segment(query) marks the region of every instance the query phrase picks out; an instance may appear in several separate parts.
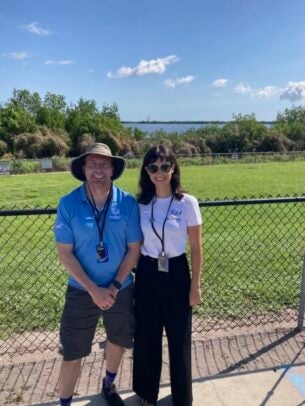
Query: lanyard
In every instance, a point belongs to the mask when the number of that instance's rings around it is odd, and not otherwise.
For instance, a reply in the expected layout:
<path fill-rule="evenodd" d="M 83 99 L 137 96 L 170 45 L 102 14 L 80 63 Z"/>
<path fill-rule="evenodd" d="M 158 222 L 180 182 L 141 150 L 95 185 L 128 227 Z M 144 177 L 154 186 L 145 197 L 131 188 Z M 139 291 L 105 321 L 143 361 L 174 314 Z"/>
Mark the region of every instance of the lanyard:
<path fill-rule="evenodd" d="M 154 205 L 156 200 L 154 196 L 151 206 L 151 216 L 150 220 L 153 231 L 160 241 L 161 242 L 162 250 L 162 255 L 164 255 L 165 249 L 164 245 L 165 243 L 165 225 L 167 220 L 168 214 L 172 204 L 174 198 L 174 194 L 172 197 L 169 205 L 167 211 L 163 224 L 162 229 L 162 236 L 161 238 L 154 226 L 154 217 L 153 213 Z"/>
<path fill-rule="evenodd" d="M 103 234 L 107 215 L 109 206 L 110 206 L 110 202 L 112 198 L 112 185 L 108 196 L 104 206 L 103 207 L 102 211 L 98 210 L 92 193 L 89 185 L 87 182 L 89 192 L 92 200 L 92 203 L 89 198 L 88 201 L 92 209 L 97 227 L 98 229 L 100 240 L 100 245 L 103 245 Z M 100 227 L 100 221 L 101 217 L 103 217 L 102 224 Z"/>

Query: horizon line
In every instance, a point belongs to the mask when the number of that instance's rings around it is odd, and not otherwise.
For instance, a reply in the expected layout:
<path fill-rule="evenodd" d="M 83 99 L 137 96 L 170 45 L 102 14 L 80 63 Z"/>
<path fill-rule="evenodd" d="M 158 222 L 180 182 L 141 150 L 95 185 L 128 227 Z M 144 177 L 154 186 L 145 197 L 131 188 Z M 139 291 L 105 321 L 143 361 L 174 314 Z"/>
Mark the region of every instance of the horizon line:
<path fill-rule="evenodd" d="M 148 120 L 150 121 L 144 120 L 140 120 L 136 121 L 132 120 L 122 120 L 120 121 L 124 124 L 134 123 L 139 124 L 202 124 L 217 123 L 221 123 L 219 124 L 234 122 L 239 121 L 237 120 L 207 120 L 203 121 L 197 120 Z M 259 123 L 261 123 L 272 124 L 276 122 L 276 120 L 255 120 Z"/>

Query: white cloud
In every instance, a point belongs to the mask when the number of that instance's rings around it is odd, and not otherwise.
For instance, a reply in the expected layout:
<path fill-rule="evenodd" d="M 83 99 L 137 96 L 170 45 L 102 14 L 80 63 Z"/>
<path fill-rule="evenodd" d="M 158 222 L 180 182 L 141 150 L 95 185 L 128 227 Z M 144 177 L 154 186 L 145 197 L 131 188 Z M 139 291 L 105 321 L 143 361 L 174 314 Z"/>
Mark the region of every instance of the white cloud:
<path fill-rule="evenodd" d="M 257 98 L 271 98 L 277 96 L 280 91 L 276 86 L 268 86 L 261 88 L 253 88 L 249 85 L 242 82 L 240 82 L 235 88 L 235 92 L 240 94 L 249 95 L 252 97 Z"/>
<path fill-rule="evenodd" d="M 71 60 L 61 60 L 57 61 L 51 60 L 47 60 L 43 63 L 46 65 L 70 65 L 75 63 L 75 61 Z"/>
<path fill-rule="evenodd" d="M 108 78 L 118 78 L 134 76 L 140 76 L 148 74 L 163 74 L 166 70 L 167 66 L 179 60 L 179 58 L 175 55 L 171 55 L 166 57 L 149 60 L 142 60 L 134 67 L 123 66 L 114 73 L 110 71 L 106 74 Z"/>
<path fill-rule="evenodd" d="M 188 84 L 194 80 L 194 76 L 188 75 L 190 76 L 187 76 L 175 79 L 167 79 L 163 82 L 166 87 L 174 88 L 178 85 Z"/>
<path fill-rule="evenodd" d="M 240 82 L 235 88 L 235 92 L 241 94 L 250 94 L 251 92 L 251 87 L 249 85 L 245 84 L 242 82 Z"/>
<path fill-rule="evenodd" d="M 280 100 L 287 99 L 291 101 L 296 101 L 304 99 L 305 101 L 305 81 L 296 82 L 290 81 L 283 90 L 283 92 L 280 96 Z"/>
<path fill-rule="evenodd" d="M 165 81 L 163 82 L 166 87 L 168 87 L 175 88 L 176 86 L 176 84 L 174 80 L 170 79 L 165 79 L 167 80 L 163 80 Z"/>
<path fill-rule="evenodd" d="M 23 51 L 19 52 L 12 52 L 8 54 L 2 54 L 3 57 L 6 57 L 12 59 L 19 60 L 23 60 L 31 57 L 30 53 L 27 51 Z"/>
<path fill-rule="evenodd" d="M 193 81 L 194 80 L 194 76 L 188 75 L 190 76 L 187 76 L 180 78 L 177 79 L 177 83 L 180 84 L 187 84 Z"/>
<path fill-rule="evenodd" d="M 251 94 L 253 97 L 270 98 L 274 97 L 279 94 L 279 89 L 275 86 L 267 86 L 263 88 L 253 89 Z"/>
<path fill-rule="evenodd" d="M 212 83 L 213 88 L 214 87 L 221 88 L 223 88 L 227 86 L 229 81 L 228 79 L 221 78 L 216 80 Z"/>
<path fill-rule="evenodd" d="M 40 36 L 46 36 L 51 34 L 51 32 L 50 31 L 39 26 L 37 22 L 33 22 L 26 25 L 23 25 L 22 28 L 27 31 L 33 34 Z"/>

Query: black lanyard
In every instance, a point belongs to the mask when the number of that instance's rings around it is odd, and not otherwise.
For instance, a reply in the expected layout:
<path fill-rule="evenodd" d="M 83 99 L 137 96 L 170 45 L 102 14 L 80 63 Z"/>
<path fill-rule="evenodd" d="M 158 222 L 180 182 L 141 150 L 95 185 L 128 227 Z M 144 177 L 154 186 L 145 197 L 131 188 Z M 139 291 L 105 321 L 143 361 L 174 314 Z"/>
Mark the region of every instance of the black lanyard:
<path fill-rule="evenodd" d="M 100 211 L 98 210 L 92 193 L 89 185 L 87 182 L 89 192 L 92 200 L 92 203 L 89 198 L 88 201 L 92 209 L 97 227 L 98 229 L 100 240 L 100 245 L 103 245 L 103 235 L 105 224 L 106 219 L 112 196 L 112 184 L 110 190 L 110 191 L 104 206 L 102 210 Z M 102 221 L 102 225 L 100 225 L 100 221 L 101 217 L 103 217 Z"/>
<path fill-rule="evenodd" d="M 162 229 L 162 236 L 161 238 L 154 226 L 154 220 L 153 209 L 156 200 L 154 196 L 151 206 L 151 216 L 150 220 L 152 228 L 156 236 L 157 236 L 161 243 L 162 249 L 162 255 L 164 255 L 165 251 L 165 246 L 164 248 L 165 240 L 165 225 L 167 220 L 168 214 L 172 204 L 174 198 L 174 194 L 172 197 L 169 205 L 167 211 L 163 224 Z"/>

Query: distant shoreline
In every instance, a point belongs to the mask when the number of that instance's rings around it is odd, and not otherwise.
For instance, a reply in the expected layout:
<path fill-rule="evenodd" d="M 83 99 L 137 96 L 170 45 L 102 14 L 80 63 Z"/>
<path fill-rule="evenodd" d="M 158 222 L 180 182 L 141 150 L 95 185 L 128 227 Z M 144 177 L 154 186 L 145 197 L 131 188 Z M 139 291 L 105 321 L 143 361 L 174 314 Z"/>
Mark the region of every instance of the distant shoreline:
<path fill-rule="evenodd" d="M 169 121 L 144 121 L 126 121 L 124 120 L 120 122 L 123 124 L 205 124 L 203 125 L 210 124 L 220 124 L 233 123 L 237 121 L 235 120 L 221 121 L 176 121 L 175 120 Z M 276 122 L 274 121 L 257 121 L 258 123 L 267 124 L 273 124 Z"/>

